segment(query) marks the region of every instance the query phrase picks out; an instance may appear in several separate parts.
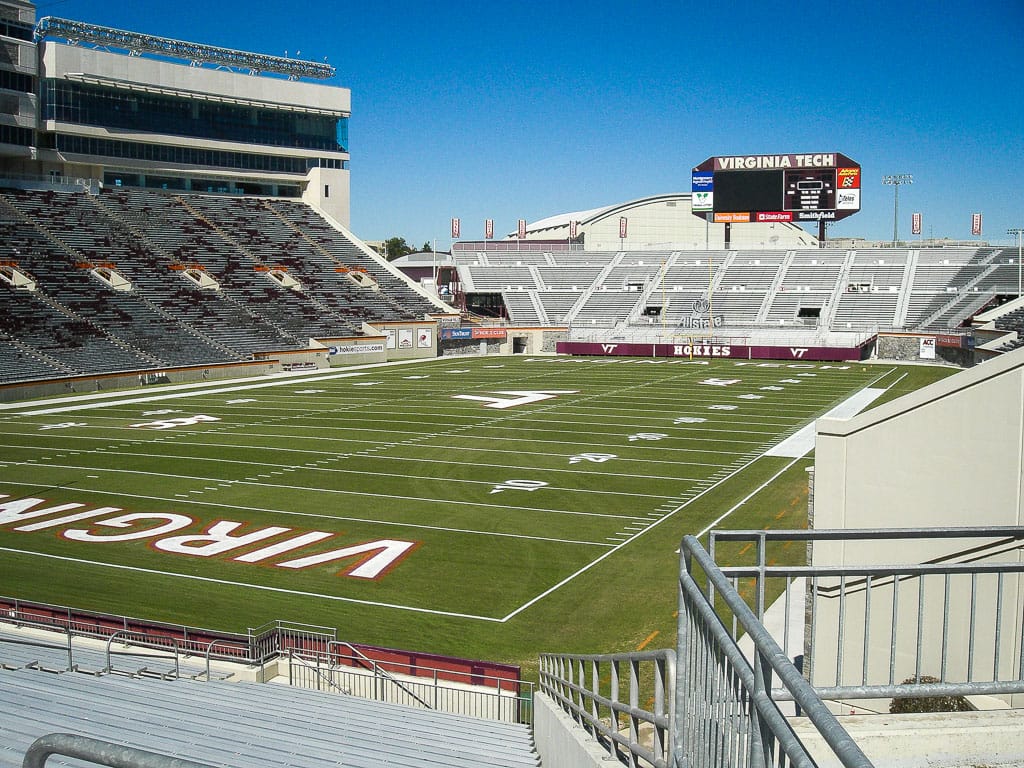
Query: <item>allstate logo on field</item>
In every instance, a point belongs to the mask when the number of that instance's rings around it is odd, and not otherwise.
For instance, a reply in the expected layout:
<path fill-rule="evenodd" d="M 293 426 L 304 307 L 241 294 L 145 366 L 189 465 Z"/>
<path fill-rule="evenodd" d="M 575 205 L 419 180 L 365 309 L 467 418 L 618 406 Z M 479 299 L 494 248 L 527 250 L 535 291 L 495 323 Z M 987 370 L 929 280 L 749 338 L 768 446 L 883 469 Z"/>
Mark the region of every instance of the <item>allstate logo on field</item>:
<path fill-rule="evenodd" d="M 680 321 L 680 327 L 685 328 L 699 328 L 722 327 L 724 324 L 724 315 L 711 315 L 712 308 L 712 304 L 705 292 L 693 302 L 690 316 L 683 316 Z"/>

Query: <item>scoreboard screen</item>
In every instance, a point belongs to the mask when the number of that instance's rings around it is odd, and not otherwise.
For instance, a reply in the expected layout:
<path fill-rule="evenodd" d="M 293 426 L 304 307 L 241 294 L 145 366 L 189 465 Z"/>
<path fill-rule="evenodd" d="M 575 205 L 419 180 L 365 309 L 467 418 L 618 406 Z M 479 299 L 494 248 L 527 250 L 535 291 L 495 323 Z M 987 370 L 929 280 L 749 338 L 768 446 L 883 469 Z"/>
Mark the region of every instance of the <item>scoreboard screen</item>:
<path fill-rule="evenodd" d="M 811 154 L 732 156 L 713 157 L 693 169 L 693 212 L 715 222 L 806 222 L 836 220 L 856 213 L 860 208 L 861 168 L 856 162 L 838 153 L 813 153 Z"/>

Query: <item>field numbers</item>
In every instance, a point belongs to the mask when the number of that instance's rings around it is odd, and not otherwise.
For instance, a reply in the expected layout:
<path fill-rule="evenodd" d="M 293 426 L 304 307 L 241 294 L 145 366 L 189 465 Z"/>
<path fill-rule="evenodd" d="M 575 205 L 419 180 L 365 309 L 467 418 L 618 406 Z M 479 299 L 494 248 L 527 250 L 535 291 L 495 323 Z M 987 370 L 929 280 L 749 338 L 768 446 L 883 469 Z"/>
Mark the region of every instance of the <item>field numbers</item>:
<path fill-rule="evenodd" d="M 574 464 L 586 461 L 597 463 L 602 463 L 618 457 L 614 454 L 598 453 L 581 453 L 570 458 L 570 464 Z"/>
<path fill-rule="evenodd" d="M 517 479 L 505 480 L 502 484 L 497 485 L 490 493 L 492 494 L 501 492 L 507 490 L 517 490 L 534 491 L 540 488 L 547 486 L 547 482 L 541 481 Z"/>
<path fill-rule="evenodd" d="M 629 436 L 629 441 L 658 441 L 667 438 L 669 435 L 662 433 L 646 433 L 637 433 Z"/>
<path fill-rule="evenodd" d="M 194 416 L 152 421 L 150 422 L 140 423 L 129 425 L 134 428 L 157 429 L 170 429 L 183 426 L 192 426 L 202 422 L 216 422 L 221 420 L 220 418 L 206 415 L 199 414 Z"/>
<path fill-rule="evenodd" d="M 544 390 L 542 391 L 498 391 L 493 394 L 501 395 L 514 396 L 505 398 L 485 396 L 467 395 L 454 395 L 453 398 L 484 402 L 484 407 L 499 409 L 504 409 L 551 399 L 561 394 L 576 394 L 579 390 Z"/>

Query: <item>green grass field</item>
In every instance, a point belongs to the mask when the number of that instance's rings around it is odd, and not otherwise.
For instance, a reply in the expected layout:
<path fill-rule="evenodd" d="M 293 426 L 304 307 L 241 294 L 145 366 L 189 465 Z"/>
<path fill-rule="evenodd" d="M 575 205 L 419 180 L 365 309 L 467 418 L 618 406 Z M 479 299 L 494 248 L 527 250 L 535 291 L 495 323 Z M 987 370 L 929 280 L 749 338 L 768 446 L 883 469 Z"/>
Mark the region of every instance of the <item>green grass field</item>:
<path fill-rule="evenodd" d="M 140 390 L 101 398 L 30 402 L 0 411 L 0 567 L 0 595 L 237 632 L 277 619 L 335 627 L 346 641 L 523 664 L 528 676 L 542 651 L 603 652 L 672 646 L 674 640 L 679 539 L 714 524 L 729 528 L 802 527 L 806 524 L 806 470 L 813 457 L 764 455 L 774 446 L 864 387 L 909 391 L 949 374 L 950 369 L 914 366 L 738 363 L 731 361 L 503 357 L 440 359 L 419 363 L 330 371 L 309 377 Z"/>

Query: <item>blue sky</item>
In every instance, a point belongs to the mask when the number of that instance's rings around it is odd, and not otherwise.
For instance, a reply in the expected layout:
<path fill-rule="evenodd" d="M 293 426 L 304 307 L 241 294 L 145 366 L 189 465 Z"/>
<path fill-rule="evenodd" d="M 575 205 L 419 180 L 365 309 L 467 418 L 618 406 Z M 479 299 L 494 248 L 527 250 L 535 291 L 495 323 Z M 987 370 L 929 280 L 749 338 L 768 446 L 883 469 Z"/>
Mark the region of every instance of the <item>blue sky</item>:
<path fill-rule="evenodd" d="M 331 83 L 351 89 L 351 226 L 364 240 L 401 236 L 414 246 L 436 239 L 439 250 L 450 245 L 449 220 L 459 216 L 464 239 L 483 238 L 483 219 L 494 218 L 496 236 L 515 230 L 517 218 L 532 220 L 662 193 L 689 191 L 691 168 L 713 155 L 842 152 L 860 163 L 863 170 L 862 210 L 830 229 L 833 235 L 888 240 L 893 236 L 893 189 L 880 183 L 884 174 L 909 173 L 915 182 L 899 189 L 899 236 L 910 237 L 910 213 L 922 212 L 924 236 L 971 239 L 971 213 L 983 213 L 985 241 L 1016 244 L 1005 230 L 1024 226 L 1024 1 L 980 0 L 974 3 L 865 2 L 797 7 L 789 3 L 582 2 L 553 0 L 545 3 L 393 2 L 306 4 L 280 0 L 148 1 L 38 0 L 38 17 L 50 15 L 209 44 L 329 62 L 338 69 Z"/>

